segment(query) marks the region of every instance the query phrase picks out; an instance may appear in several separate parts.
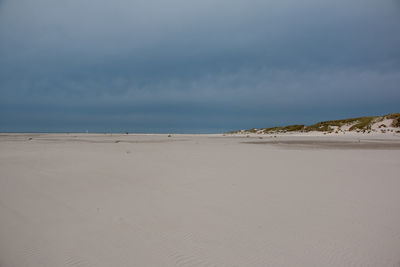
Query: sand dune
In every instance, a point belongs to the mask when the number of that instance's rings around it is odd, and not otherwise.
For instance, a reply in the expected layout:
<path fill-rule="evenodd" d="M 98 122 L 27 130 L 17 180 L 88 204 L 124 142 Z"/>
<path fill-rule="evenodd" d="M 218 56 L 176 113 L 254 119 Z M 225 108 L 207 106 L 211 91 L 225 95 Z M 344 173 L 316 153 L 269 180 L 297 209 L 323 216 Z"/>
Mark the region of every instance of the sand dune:
<path fill-rule="evenodd" d="M 213 135 L 133 135 L 74 134 L 0 134 L 0 267 L 91 266 L 323 266 L 400 266 L 400 138 L 395 136 L 352 135 L 348 136 L 305 136 L 249 137 Z"/>

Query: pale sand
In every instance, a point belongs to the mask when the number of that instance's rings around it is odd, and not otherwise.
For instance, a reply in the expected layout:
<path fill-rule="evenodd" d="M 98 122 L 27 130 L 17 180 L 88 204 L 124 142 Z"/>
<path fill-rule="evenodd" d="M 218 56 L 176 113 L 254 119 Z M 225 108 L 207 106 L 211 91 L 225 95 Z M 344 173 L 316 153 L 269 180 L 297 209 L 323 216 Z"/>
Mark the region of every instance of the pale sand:
<path fill-rule="evenodd" d="M 46 135 L 2 134 L 0 138 L 0 267 L 117 266 L 375 266 L 400 266 L 400 138 L 395 136 L 375 137 L 365 136 L 317 137 L 239 137 L 211 135 L 122 135 L 50 134 Z"/>

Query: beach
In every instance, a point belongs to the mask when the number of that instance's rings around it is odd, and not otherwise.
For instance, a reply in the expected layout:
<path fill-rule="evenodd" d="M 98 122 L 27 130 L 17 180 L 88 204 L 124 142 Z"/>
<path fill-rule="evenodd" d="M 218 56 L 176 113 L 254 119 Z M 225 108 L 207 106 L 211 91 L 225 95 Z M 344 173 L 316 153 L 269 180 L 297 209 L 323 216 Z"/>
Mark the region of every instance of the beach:
<path fill-rule="evenodd" d="M 400 266 L 400 135 L 380 135 L 354 134 L 329 136 L 261 135 L 108 134 L 5 134 L 0 134 L 0 267 L 111 266 L 370 266 Z"/>

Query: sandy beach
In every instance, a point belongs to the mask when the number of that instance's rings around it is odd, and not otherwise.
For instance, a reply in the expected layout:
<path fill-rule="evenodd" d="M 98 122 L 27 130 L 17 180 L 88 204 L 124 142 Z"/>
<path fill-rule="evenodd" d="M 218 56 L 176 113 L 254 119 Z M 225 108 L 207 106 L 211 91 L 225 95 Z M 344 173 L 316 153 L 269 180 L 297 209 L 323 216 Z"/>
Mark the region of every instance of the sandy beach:
<path fill-rule="evenodd" d="M 0 134 L 0 267 L 117 266 L 388 266 L 400 266 L 400 137 L 395 135 L 293 136 L 276 136 L 171 135 L 70 134 Z"/>

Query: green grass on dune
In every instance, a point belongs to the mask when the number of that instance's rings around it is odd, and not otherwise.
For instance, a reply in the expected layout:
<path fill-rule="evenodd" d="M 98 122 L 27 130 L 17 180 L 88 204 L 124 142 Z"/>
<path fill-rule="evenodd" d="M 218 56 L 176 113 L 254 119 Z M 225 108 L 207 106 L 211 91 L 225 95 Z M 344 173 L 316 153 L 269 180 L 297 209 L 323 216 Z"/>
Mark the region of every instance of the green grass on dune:
<path fill-rule="evenodd" d="M 376 117 L 362 117 L 357 123 L 349 128 L 349 131 L 360 130 L 370 130 L 371 128 L 372 123 L 371 123 Z"/>
<path fill-rule="evenodd" d="M 264 131 L 264 133 L 275 132 L 280 131 L 282 128 L 283 127 L 273 127 L 269 128 L 265 128 L 261 129 L 263 133 Z"/>
<path fill-rule="evenodd" d="M 272 133 L 295 132 L 309 132 L 313 131 L 328 132 L 333 132 L 335 127 L 341 127 L 346 125 L 353 124 L 349 129 L 349 131 L 370 131 L 372 124 L 387 119 L 393 119 L 392 127 L 400 127 L 400 113 L 392 113 L 383 116 L 379 116 L 361 117 L 345 119 L 338 120 L 324 121 L 308 126 L 302 125 L 294 125 L 282 126 L 258 129 L 252 128 L 254 129 L 247 130 L 247 132 L 254 133 L 260 132 L 267 133 Z M 237 133 L 241 131 L 232 131 L 231 133 Z"/>
<path fill-rule="evenodd" d="M 288 125 L 290 126 L 286 126 L 282 128 L 282 131 L 290 132 L 297 131 L 301 131 L 303 130 L 305 126 L 303 125 Z"/>

